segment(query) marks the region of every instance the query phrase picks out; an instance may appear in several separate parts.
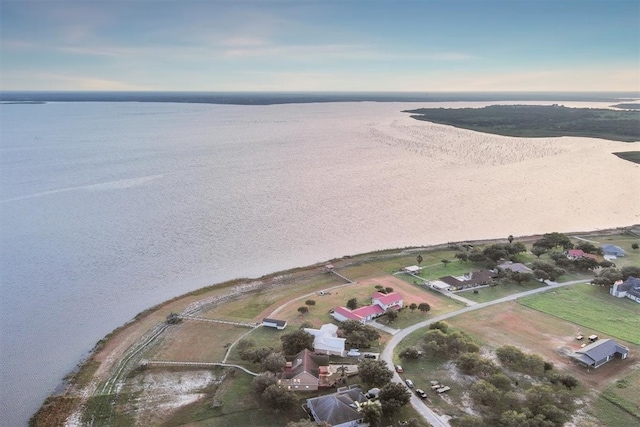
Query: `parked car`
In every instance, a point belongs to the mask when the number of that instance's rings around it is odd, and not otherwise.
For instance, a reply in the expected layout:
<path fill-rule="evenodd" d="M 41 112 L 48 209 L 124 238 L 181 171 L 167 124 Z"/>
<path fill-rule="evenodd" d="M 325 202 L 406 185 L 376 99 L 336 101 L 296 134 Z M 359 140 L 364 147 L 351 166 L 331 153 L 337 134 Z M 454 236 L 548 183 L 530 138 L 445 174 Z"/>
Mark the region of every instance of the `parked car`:
<path fill-rule="evenodd" d="M 413 388 L 414 387 L 414 383 L 410 379 L 406 379 L 405 381 L 406 385 L 410 388 Z"/>
<path fill-rule="evenodd" d="M 351 349 L 347 352 L 347 356 L 353 357 L 357 357 L 361 355 L 361 352 L 360 354 L 359 349 Z"/>
<path fill-rule="evenodd" d="M 415 391 L 416 395 L 417 395 L 422 399 L 426 399 L 428 397 L 425 391 L 421 389 L 416 389 Z"/>
<path fill-rule="evenodd" d="M 367 353 L 366 355 L 365 353 L 363 357 L 369 359 L 375 359 L 377 358 L 375 354 L 373 354 Z"/>
<path fill-rule="evenodd" d="M 396 365 L 396 372 L 398 373 L 402 373 L 404 372 L 402 366 L 400 365 Z"/>

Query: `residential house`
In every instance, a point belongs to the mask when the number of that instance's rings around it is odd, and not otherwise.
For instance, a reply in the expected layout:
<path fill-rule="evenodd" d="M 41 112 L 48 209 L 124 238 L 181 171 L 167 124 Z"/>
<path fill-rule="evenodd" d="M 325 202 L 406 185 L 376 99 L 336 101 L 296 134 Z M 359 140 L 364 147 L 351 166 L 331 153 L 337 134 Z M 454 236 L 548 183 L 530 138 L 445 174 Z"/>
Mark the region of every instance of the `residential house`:
<path fill-rule="evenodd" d="M 305 349 L 294 357 L 292 361 L 287 362 L 285 369 L 277 381 L 278 386 L 286 388 L 292 391 L 305 391 L 316 390 L 320 387 L 326 387 L 330 386 L 328 378 L 330 375 L 328 367 L 328 359 L 324 356 L 316 356 L 309 349 Z"/>
<path fill-rule="evenodd" d="M 488 270 L 480 270 L 459 277 L 449 276 L 442 277 L 436 282 L 441 282 L 446 284 L 452 289 L 461 289 L 489 284 L 497 274 Z M 445 289 L 445 286 L 436 284 L 435 286 L 441 289 Z"/>
<path fill-rule="evenodd" d="M 571 356 L 574 360 L 588 368 L 597 368 L 608 362 L 617 355 L 622 359 L 626 359 L 628 355 L 629 349 L 626 347 L 619 344 L 614 339 L 602 339 L 594 342 L 574 352 Z"/>
<path fill-rule="evenodd" d="M 618 246 L 610 244 L 604 244 L 606 245 L 601 245 L 605 259 L 615 259 L 621 257 L 625 257 L 626 253 L 623 249 Z"/>
<path fill-rule="evenodd" d="M 354 310 L 351 310 L 345 307 L 337 307 L 331 315 L 338 321 L 354 320 L 363 323 L 374 319 L 384 314 L 388 310 L 397 310 L 403 307 L 403 301 L 402 297 L 399 293 L 395 292 L 387 294 L 377 292 L 372 295 L 372 304 L 367 306 L 360 307 Z"/>
<path fill-rule="evenodd" d="M 640 303 L 640 278 L 629 276 L 624 282 L 620 280 L 614 283 L 610 290 L 611 295 L 620 298 L 626 297 Z"/>
<path fill-rule="evenodd" d="M 521 263 L 506 262 L 498 265 L 498 268 L 505 270 L 509 270 L 515 272 L 524 273 L 528 273 L 532 274 L 534 272 L 530 268 Z"/>
<path fill-rule="evenodd" d="M 314 342 L 313 344 L 315 353 L 320 353 L 328 355 L 334 355 L 345 356 L 345 338 L 339 338 L 337 334 L 338 326 L 331 324 L 323 324 L 320 329 L 306 328 L 304 330 L 314 336 Z"/>
<path fill-rule="evenodd" d="M 281 320 L 269 318 L 263 318 L 262 326 L 266 327 L 270 327 L 275 328 L 279 330 L 284 330 L 287 324 L 286 320 Z"/>
<path fill-rule="evenodd" d="M 358 385 L 347 388 L 341 388 L 335 393 L 314 398 L 308 399 L 306 404 L 311 414 L 316 422 L 325 422 L 334 427 L 356 427 L 364 423 L 362 414 L 359 410 L 360 406 L 368 402 L 368 400 Z"/>

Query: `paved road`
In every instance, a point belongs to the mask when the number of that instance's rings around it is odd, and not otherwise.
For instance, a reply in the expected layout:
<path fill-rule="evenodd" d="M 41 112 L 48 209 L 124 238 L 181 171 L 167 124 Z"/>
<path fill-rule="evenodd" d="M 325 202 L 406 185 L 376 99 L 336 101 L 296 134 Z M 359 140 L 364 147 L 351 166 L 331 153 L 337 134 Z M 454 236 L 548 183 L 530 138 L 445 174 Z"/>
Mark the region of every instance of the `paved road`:
<path fill-rule="evenodd" d="M 402 330 L 393 336 L 381 354 L 381 360 L 384 360 L 394 372 L 393 380 L 402 383 L 403 381 L 395 371 L 393 363 L 393 353 L 396 346 L 407 336 L 413 332 L 432 323 L 450 318 L 465 313 L 509 301 L 512 301 L 530 295 L 580 283 L 588 283 L 590 280 L 578 280 L 562 283 L 558 283 L 535 289 L 511 295 L 491 301 L 482 303 L 478 303 L 458 310 L 431 318 L 411 326 Z M 411 402 L 412 406 L 434 427 L 449 427 L 448 419 L 437 414 L 412 392 Z"/>

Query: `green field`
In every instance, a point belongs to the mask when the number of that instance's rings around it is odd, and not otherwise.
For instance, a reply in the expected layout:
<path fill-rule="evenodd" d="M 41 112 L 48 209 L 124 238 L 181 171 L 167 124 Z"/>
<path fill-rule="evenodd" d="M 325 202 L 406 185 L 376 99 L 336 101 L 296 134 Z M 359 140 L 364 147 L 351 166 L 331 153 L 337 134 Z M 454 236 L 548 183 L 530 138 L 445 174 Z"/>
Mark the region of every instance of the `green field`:
<path fill-rule="evenodd" d="M 640 401 L 638 397 L 640 394 L 640 370 L 637 370 L 628 376 L 617 381 L 604 391 L 594 406 L 595 415 L 607 426 L 615 427 L 623 425 L 626 426 L 640 426 Z"/>
<path fill-rule="evenodd" d="M 546 284 L 533 280 L 520 285 L 514 283 L 502 284 L 495 286 L 489 286 L 478 289 L 475 289 L 478 293 L 474 293 L 474 289 L 466 290 L 461 292 L 457 292 L 457 295 L 479 303 L 495 300 L 509 295 L 534 289 L 541 287 L 547 286 Z"/>
<path fill-rule="evenodd" d="M 608 294 L 607 289 L 591 285 L 577 285 L 569 288 L 562 288 L 524 298 L 518 301 L 526 306 L 577 324 L 595 331 L 635 344 L 640 345 L 640 304 L 626 298 L 615 298 Z"/>

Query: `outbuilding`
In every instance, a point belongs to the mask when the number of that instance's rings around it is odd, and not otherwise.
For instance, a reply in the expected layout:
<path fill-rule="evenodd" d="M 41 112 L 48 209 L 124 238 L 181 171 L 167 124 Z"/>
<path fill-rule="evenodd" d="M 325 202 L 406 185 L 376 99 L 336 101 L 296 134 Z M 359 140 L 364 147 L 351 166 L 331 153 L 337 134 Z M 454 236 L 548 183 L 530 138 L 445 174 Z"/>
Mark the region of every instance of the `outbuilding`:
<path fill-rule="evenodd" d="M 597 368 L 608 362 L 618 355 L 622 359 L 626 359 L 630 350 L 626 347 L 619 344 L 614 339 L 602 339 L 594 342 L 574 352 L 571 356 L 572 358 L 582 365 L 588 368 Z"/>
<path fill-rule="evenodd" d="M 263 318 L 262 326 L 275 328 L 279 330 L 282 330 L 286 328 L 287 322 L 284 320 L 275 319 L 269 318 Z"/>

